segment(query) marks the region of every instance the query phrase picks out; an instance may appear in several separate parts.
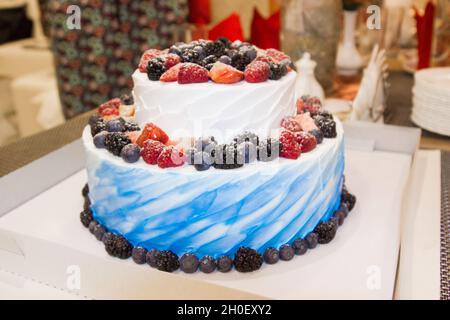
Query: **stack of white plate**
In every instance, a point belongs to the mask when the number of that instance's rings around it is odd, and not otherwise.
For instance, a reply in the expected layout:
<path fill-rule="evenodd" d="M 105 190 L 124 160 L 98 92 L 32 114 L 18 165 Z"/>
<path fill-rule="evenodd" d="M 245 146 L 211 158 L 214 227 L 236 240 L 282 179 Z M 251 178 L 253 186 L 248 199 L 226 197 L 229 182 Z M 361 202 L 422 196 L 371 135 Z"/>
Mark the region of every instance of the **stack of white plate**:
<path fill-rule="evenodd" d="M 444 135 L 450 136 L 450 67 L 444 68 L 432 68 L 420 70 L 415 73 L 415 85 L 413 89 L 413 106 L 411 118 L 414 123 L 427 130 Z"/>

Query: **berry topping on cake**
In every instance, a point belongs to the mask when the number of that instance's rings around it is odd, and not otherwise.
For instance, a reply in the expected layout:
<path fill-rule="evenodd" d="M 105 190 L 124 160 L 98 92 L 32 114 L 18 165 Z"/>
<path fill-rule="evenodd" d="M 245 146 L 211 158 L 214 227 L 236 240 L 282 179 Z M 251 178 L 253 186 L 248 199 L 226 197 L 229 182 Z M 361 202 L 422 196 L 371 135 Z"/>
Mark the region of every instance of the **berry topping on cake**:
<path fill-rule="evenodd" d="M 106 131 L 111 132 L 123 132 L 126 130 L 124 118 L 118 118 L 116 119 L 110 120 L 106 122 Z"/>
<path fill-rule="evenodd" d="M 238 70 L 235 68 L 229 65 L 220 62 L 216 62 L 213 66 L 209 73 L 209 77 L 215 82 L 218 83 L 229 84 L 238 82 L 242 80 L 243 78 L 243 72 Z"/>
<path fill-rule="evenodd" d="M 323 134 L 319 129 L 315 129 L 308 132 L 311 134 L 316 138 L 317 144 L 321 144 L 323 142 L 323 138 L 324 138 Z"/>
<path fill-rule="evenodd" d="M 301 97 L 297 99 L 296 104 L 297 114 L 301 114 L 304 113 L 305 110 L 304 105 L 304 101 Z"/>
<path fill-rule="evenodd" d="M 113 132 L 115 133 L 110 133 L 106 136 L 105 141 L 105 145 L 108 151 L 117 156 L 121 156 L 120 155 L 122 148 L 131 143 L 131 141 L 126 134 L 117 132 Z"/>
<path fill-rule="evenodd" d="M 169 69 L 161 75 L 160 80 L 160 81 L 165 82 L 174 82 L 178 80 L 178 75 L 180 68 L 183 65 L 181 64 L 177 64 Z"/>
<path fill-rule="evenodd" d="M 270 68 L 268 64 L 264 62 L 259 61 L 255 61 L 251 63 L 245 68 L 245 70 L 244 75 L 247 82 L 253 83 L 257 83 L 266 81 L 269 77 L 270 73 Z"/>
<path fill-rule="evenodd" d="M 291 245 L 287 244 L 285 244 L 281 246 L 279 250 L 279 255 L 281 260 L 286 261 L 292 260 L 292 259 L 294 256 L 294 250 Z"/>
<path fill-rule="evenodd" d="M 146 124 L 142 132 L 137 141 L 137 144 L 141 147 L 143 147 L 144 142 L 147 140 L 154 140 L 162 142 L 164 144 L 168 142 L 169 138 L 167 134 L 160 128 L 154 124 L 153 123 L 150 123 Z"/>
<path fill-rule="evenodd" d="M 284 53 L 276 49 L 271 48 L 266 50 L 266 55 L 270 57 L 275 63 L 279 63 L 285 60 L 290 60 L 290 57 Z"/>
<path fill-rule="evenodd" d="M 347 189 L 343 189 L 341 197 L 341 202 L 345 204 L 346 204 L 347 207 L 350 212 L 353 209 L 356 202 L 356 196 L 355 196 L 347 191 Z"/>
<path fill-rule="evenodd" d="M 132 246 L 123 236 L 117 235 L 113 235 L 110 237 L 108 237 L 104 243 L 107 253 L 112 256 L 115 257 L 122 259 L 128 259 L 132 254 Z"/>
<path fill-rule="evenodd" d="M 201 64 L 206 67 L 208 65 L 212 65 L 216 62 L 218 61 L 218 57 L 217 57 L 214 55 L 211 55 L 207 56 L 207 57 L 203 59 Z"/>
<path fill-rule="evenodd" d="M 204 44 L 204 48 L 206 56 L 213 55 L 214 55 L 217 57 L 218 57 L 222 56 L 225 52 L 225 46 L 223 42 L 219 41 L 209 41 Z"/>
<path fill-rule="evenodd" d="M 88 125 L 91 127 L 96 123 L 100 121 L 102 121 L 102 119 L 100 115 L 99 114 L 95 114 L 91 116 L 90 116 L 88 121 Z"/>
<path fill-rule="evenodd" d="M 270 68 L 270 72 L 269 79 L 274 80 L 278 80 L 280 79 L 287 74 L 288 70 L 286 64 L 282 63 L 271 63 L 269 64 Z"/>
<path fill-rule="evenodd" d="M 279 140 L 273 138 L 269 138 L 264 140 L 260 140 L 259 145 L 257 151 L 258 160 L 263 162 L 267 162 L 272 161 L 276 159 L 280 156 L 281 146 L 281 144 Z"/>
<path fill-rule="evenodd" d="M 125 162 L 130 163 L 134 163 L 138 161 L 140 157 L 140 153 L 141 151 L 139 146 L 135 144 L 130 143 L 122 148 L 120 155 Z"/>
<path fill-rule="evenodd" d="M 281 150 L 281 154 L 280 152 L 281 157 L 287 158 L 290 159 L 297 159 L 301 154 L 301 145 L 298 143 L 297 139 L 296 134 L 290 131 L 285 130 L 280 134 Z"/>
<path fill-rule="evenodd" d="M 234 265 L 237 271 L 242 272 L 251 272 L 257 270 L 262 266 L 263 260 L 262 256 L 256 251 L 250 248 L 242 247 L 241 246 L 235 255 L 234 261 Z"/>
<path fill-rule="evenodd" d="M 183 152 L 178 150 L 175 147 L 171 146 L 167 146 L 169 147 L 165 147 L 159 156 L 157 160 L 157 163 L 160 168 L 178 167 L 183 165 L 185 161 L 185 158 Z"/>
<path fill-rule="evenodd" d="M 164 63 L 165 69 L 168 70 L 174 66 L 180 63 L 181 60 L 179 56 L 175 54 L 169 53 L 167 54 L 165 54 L 162 56 L 161 57 Z"/>
<path fill-rule="evenodd" d="M 315 123 L 320 130 L 323 134 L 325 138 L 334 138 L 337 136 L 336 125 L 335 121 L 329 118 L 326 118 L 322 116 L 316 116 L 315 119 Z"/>
<path fill-rule="evenodd" d="M 314 115 L 320 112 L 322 108 L 322 104 L 320 99 L 318 97 L 314 96 L 308 96 L 304 102 L 304 111 L 310 112 L 311 115 Z"/>
<path fill-rule="evenodd" d="M 88 228 L 92 220 L 93 222 L 93 218 L 92 211 L 88 208 L 84 210 L 80 213 L 80 220 L 84 227 Z"/>
<path fill-rule="evenodd" d="M 100 105 L 98 109 L 98 113 L 103 116 L 112 114 L 114 110 L 117 112 L 117 116 L 119 114 L 119 110 L 118 110 L 121 104 L 122 103 L 120 98 L 114 98 Z"/>
<path fill-rule="evenodd" d="M 218 271 L 224 273 L 229 272 L 232 268 L 233 264 L 233 260 L 230 257 L 226 256 L 221 256 L 217 261 L 217 267 Z"/>
<path fill-rule="evenodd" d="M 106 148 L 105 141 L 106 137 L 108 134 L 108 132 L 106 131 L 102 131 L 94 136 L 93 141 L 96 148 Z"/>
<path fill-rule="evenodd" d="M 208 70 L 201 66 L 193 63 L 183 63 L 180 67 L 178 75 L 178 84 L 200 83 L 209 81 Z"/>
<path fill-rule="evenodd" d="M 82 189 L 82 195 L 83 197 L 87 197 L 89 193 L 89 185 L 86 183 Z"/>
<path fill-rule="evenodd" d="M 199 266 L 199 260 L 196 255 L 195 255 L 191 253 L 185 253 L 180 259 L 180 268 L 183 272 L 188 273 L 195 273 L 197 270 Z"/>
<path fill-rule="evenodd" d="M 218 60 L 219 62 L 229 65 L 231 65 L 232 61 L 230 57 L 226 55 L 221 56 Z"/>
<path fill-rule="evenodd" d="M 157 58 L 153 58 L 148 62 L 147 69 L 147 73 L 149 80 L 156 81 L 158 81 L 163 73 L 166 71 L 166 68 L 164 60 L 160 57 L 155 57 Z"/>
<path fill-rule="evenodd" d="M 134 247 L 132 250 L 132 257 L 133 261 L 137 264 L 144 264 L 146 263 L 146 259 L 147 251 L 145 248 L 141 247 Z"/>
<path fill-rule="evenodd" d="M 308 245 L 305 239 L 297 238 L 292 244 L 292 248 L 293 248 L 296 255 L 301 255 L 305 254 L 308 249 Z"/>
<path fill-rule="evenodd" d="M 310 232 L 305 238 L 306 243 L 307 241 L 308 249 L 313 249 L 317 246 L 318 242 L 318 234 L 314 232 Z"/>
<path fill-rule="evenodd" d="M 325 221 L 327 222 L 322 222 L 317 225 L 314 231 L 318 236 L 318 243 L 321 244 L 326 244 L 330 242 L 335 236 L 337 229 L 337 225 L 334 223 L 330 221 Z"/>
<path fill-rule="evenodd" d="M 103 237 L 106 232 L 106 229 L 101 225 L 97 223 L 93 230 L 93 235 L 95 236 L 97 240 L 102 241 Z"/>
<path fill-rule="evenodd" d="M 157 260 L 160 253 L 160 251 L 156 249 L 152 249 L 148 251 L 146 255 L 146 260 L 147 264 L 154 268 L 158 267 L 157 266 Z"/>
<path fill-rule="evenodd" d="M 301 131 L 301 127 L 298 121 L 296 121 L 294 117 L 290 116 L 283 118 L 281 122 L 281 127 L 293 132 Z"/>
<path fill-rule="evenodd" d="M 318 127 L 313 119 L 308 112 L 306 113 L 296 115 L 294 119 L 299 123 L 302 130 L 308 132 L 313 130 L 318 129 Z"/>
<path fill-rule="evenodd" d="M 152 165 L 156 165 L 159 157 L 165 147 L 160 141 L 152 140 L 146 140 L 141 151 L 141 155 L 144 161 L 149 164 Z"/>
<path fill-rule="evenodd" d="M 295 133 L 296 141 L 300 144 L 301 148 L 301 152 L 304 153 L 308 152 L 312 150 L 317 147 L 317 142 L 315 136 L 309 133 L 303 131 Z"/>
<path fill-rule="evenodd" d="M 264 261 L 268 264 L 274 264 L 278 262 L 280 257 L 279 256 L 279 251 L 276 249 L 272 247 L 270 247 L 265 250 L 263 257 Z"/>
<path fill-rule="evenodd" d="M 147 71 L 147 67 L 150 60 L 163 54 L 164 53 L 160 50 L 156 49 L 150 49 L 146 51 L 145 51 L 141 58 L 139 65 L 139 71 L 142 73 L 146 73 Z"/>
<path fill-rule="evenodd" d="M 155 259 L 155 266 L 158 270 L 166 272 L 171 272 L 175 271 L 179 268 L 179 264 L 178 257 L 176 254 L 171 251 L 166 250 L 160 252 L 156 254 Z"/>
<path fill-rule="evenodd" d="M 208 274 L 213 272 L 216 268 L 216 264 L 214 258 L 213 258 L 210 256 L 204 256 L 200 261 L 199 268 L 203 273 L 207 273 Z"/>

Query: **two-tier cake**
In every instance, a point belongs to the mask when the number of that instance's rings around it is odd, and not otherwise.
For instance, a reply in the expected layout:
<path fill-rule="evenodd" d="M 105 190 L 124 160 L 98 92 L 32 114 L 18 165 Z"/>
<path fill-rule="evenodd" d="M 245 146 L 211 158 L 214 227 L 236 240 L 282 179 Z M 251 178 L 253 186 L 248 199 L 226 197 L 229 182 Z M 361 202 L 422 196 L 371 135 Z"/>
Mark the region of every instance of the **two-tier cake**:
<path fill-rule="evenodd" d="M 85 205 L 80 221 L 103 243 L 108 254 L 124 259 L 131 257 L 136 263 L 149 265 L 163 271 L 181 270 L 190 273 L 200 270 L 207 273 L 217 270 L 227 272 L 234 268 L 242 273 L 259 269 L 264 261 L 269 264 L 289 260 L 333 239 L 337 230 L 355 203 L 355 197 L 344 188 L 344 162 L 343 131 L 340 122 L 322 108 L 319 100 L 313 97 L 295 98 L 294 89 L 296 73 L 288 56 L 274 49 L 262 50 L 248 43 L 230 42 L 223 38 L 216 41 L 198 41 L 176 44 L 167 50 L 149 50 L 144 53 L 139 67 L 133 75 L 134 84 L 133 95 L 114 99 L 100 106 L 97 115 L 92 117 L 83 134 L 87 158 L 88 183 L 84 189 Z"/>

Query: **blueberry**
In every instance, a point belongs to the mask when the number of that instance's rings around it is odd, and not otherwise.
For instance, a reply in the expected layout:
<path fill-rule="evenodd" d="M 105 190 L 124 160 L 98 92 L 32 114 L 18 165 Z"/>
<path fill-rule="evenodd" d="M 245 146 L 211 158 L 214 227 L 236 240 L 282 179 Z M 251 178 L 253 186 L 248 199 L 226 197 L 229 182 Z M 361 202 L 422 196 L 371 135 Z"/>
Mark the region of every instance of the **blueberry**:
<path fill-rule="evenodd" d="M 127 129 L 126 128 L 124 124 L 124 121 L 119 119 L 115 119 L 108 121 L 106 124 L 106 131 L 111 132 L 123 132 Z"/>
<path fill-rule="evenodd" d="M 338 228 L 340 224 L 339 223 L 339 219 L 337 217 L 333 216 L 329 221 L 335 225 L 337 229 L 337 226 Z"/>
<path fill-rule="evenodd" d="M 313 249 L 317 246 L 318 242 L 318 235 L 316 233 L 312 232 L 305 237 L 305 239 L 306 241 L 309 249 Z"/>
<path fill-rule="evenodd" d="M 245 58 L 250 62 L 254 60 L 257 56 L 257 52 L 255 48 L 250 48 L 246 50 L 245 49 L 244 54 Z"/>
<path fill-rule="evenodd" d="M 156 249 L 151 249 L 153 250 L 148 251 L 146 255 L 146 261 L 151 267 L 155 268 L 157 267 L 157 263 L 158 257 L 160 253 L 160 251 Z"/>
<path fill-rule="evenodd" d="M 252 142 L 248 141 L 241 143 L 238 148 L 242 151 L 242 153 L 244 156 L 244 163 L 250 163 L 256 160 L 257 156 L 257 148 Z"/>
<path fill-rule="evenodd" d="M 93 115 L 89 118 L 88 123 L 91 127 L 92 126 L 98 122 L 102 119 L 100 115 L 96 114 L 94 115 Z"/>
<path fill-rule="evenodd" d="M 199 266 L 200 270 L 204 273 L 211 273 L 215 270 L 216 266 L 214 259 L 210 256 L 205 256 L 200 260 L 200 264 Z"/>
<path fill-rule="evenodd" d="M 225 55 L 224 55 L 220 57 L 218 61 L 220 61 L 222 63 L 229 65 L 231 65 L 231 61 L 232 62 L 230 57 Z"/>
<path fill-rule="evenodd" d="M 317 144 L 321 144 L 323 142 L 323 138 L 324 138 L 323 134 L 320 129 L 315 129 L 308 132 L 313 135 L 316 138 Z"/>
<path fill-rule="evenodd" d="M 305 254 L 308 248 L 308 244 L 307 243 L 304 239 L 299 238 L 295 240 L 294 241 L 292 245 L 292 246 L 296 255 L 301 255 Z"/>
<path fill-rule="evenodd" d="M 338 210 L 334 212 L 333 217 L 337 219 L 338 226 L 340 226 L 344 223 L 345 217 L 346 219 L 344 211 L 338 209 Z"/>
<path fill-rule="evenodd" d="M 102 241 L 103 237 L 106 232 L 105 228 L 101 225 L 99 224 L 98 223 L 94 229 L 94 236 L 95 236 L 97 240 Z"/>
<path fill-rule="evenodd" d="M 268 248 L 267 248 L 264 253 L 263 256 L 264 261 L 269 264 L 274 264 L 278 262 L 279 260 L 279 254 L 278 250 L 272 247 Z"/>
<path fill-rule="evenodd" d="M 104 234 L 101 241 L 104 243 L 107 243 L 110 239 L 114 237 L 114 235 L 112 234 L 113 233 L 108 232 L 104 233 Z"/>
<path fill-rule="evenodd" d="M 185 253 L 180 259 L 180 269 L 186 273 L 192 273 L 196 272 L 199 266 L 199 261 L 197 257 L 193 254 L 189 253 Z"/>
<path fill-rule="evenodd" d="M 280 247 L 279 254 L 281 260 L 288 261 L 292 259 L 293 258 L 295 253 L 293 248 L 289 244 L 285 244 Z"/>
<path fill-rule="evenodd" d="M 209 154 L 205 152 L 196 152 L 194 156 L 194 166 L 197 171 L 203 171 L 207 170 L 211 167 L 212 161 L 212 160 Z"/>
<path fill-rule="evenodd" d="M 233 260 L 229 257 L 227 256 L 221 256 L 217 261 L 217 267 L 219 271 L 224 273 L 229 272 L 232 268 L 233 264 Z"/>
<path fill-rule="evenodd" d="M 140 149 L 138 145 L 134 144 L 128 144 L 123 147 L 121 151 L 120 155 L 125 162 L 130 163 L 134 163 L 138 161 L 140 157 Z"/>
<path fill-rule="evenodd" d="M 147 251 L 145 248 L 141 247 L 134 247 L 132 250 L 132 258 L 135 263 L 140 264 L 144 264 L 146 263 L 146 259 Z"/>
<path fill-rule="evenodd" d="M 105 139 L 108 134 L 108 132 L 106 131 L 101 131 L 101 132 L 95 135 L 93 139 L 94 144 L 96 148 L 106 148 L 105 141 Z"/>
<path fill-rule="evenodd" d="M 341 204 L 338 210 L 343 212 L 346 218 L 348 216 L 349 212 L 348 205 L 345 203 L 341 203 Z"/>
<path fill-rule="evenodd" d="M 98 223 L 94 220 L 90 222 L 88 228 L 91 234 L 94 234 L 94 231 Z"/>
<path fill-rule="evenodd" d="M 205 55 L 205 51 L 203 47 L 201 46 L 195 46 L 193 49 L 193 50 L 197 55 L 200 61 L 201 60 L 203 59 Z"/>

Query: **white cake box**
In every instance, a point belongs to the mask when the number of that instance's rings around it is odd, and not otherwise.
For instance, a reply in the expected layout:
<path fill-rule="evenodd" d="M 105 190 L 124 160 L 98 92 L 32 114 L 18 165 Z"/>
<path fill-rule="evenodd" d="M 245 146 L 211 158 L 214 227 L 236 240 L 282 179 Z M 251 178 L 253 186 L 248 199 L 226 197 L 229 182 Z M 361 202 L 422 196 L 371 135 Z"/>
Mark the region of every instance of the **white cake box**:
<path fill-rule="evenodd" d="M 420 130 L 367 124 L 353 123 L 345 125 L 347 146 L 346 155 L 346 179 L 349 190 L 358 197 L 357 204 L 330 244 L 320 246 L 289 262 L 280 262 L 274 266 L 265 265 L 258 271 L 248 274 L 238 272 L 188 275 L 178 271 L 171 274 L 158 271 L 146 265 L 136 265 L 130 259 L 125 261 L 109 257 L 101 244 L 78 222 L 83 203 L 81 189 L 87 180 L 84 170 L 84 154 L 81 141 L 77 141 L 5 177 L 0 180 L 0 192 L 2 199 L 0 206 L 0 269 L 39 281 L 62 290 L 88 298 L 165 299 L 391 299 L 393 295 L 399 250 L 401 205 L 413 155 L 418 145 Z"/>

